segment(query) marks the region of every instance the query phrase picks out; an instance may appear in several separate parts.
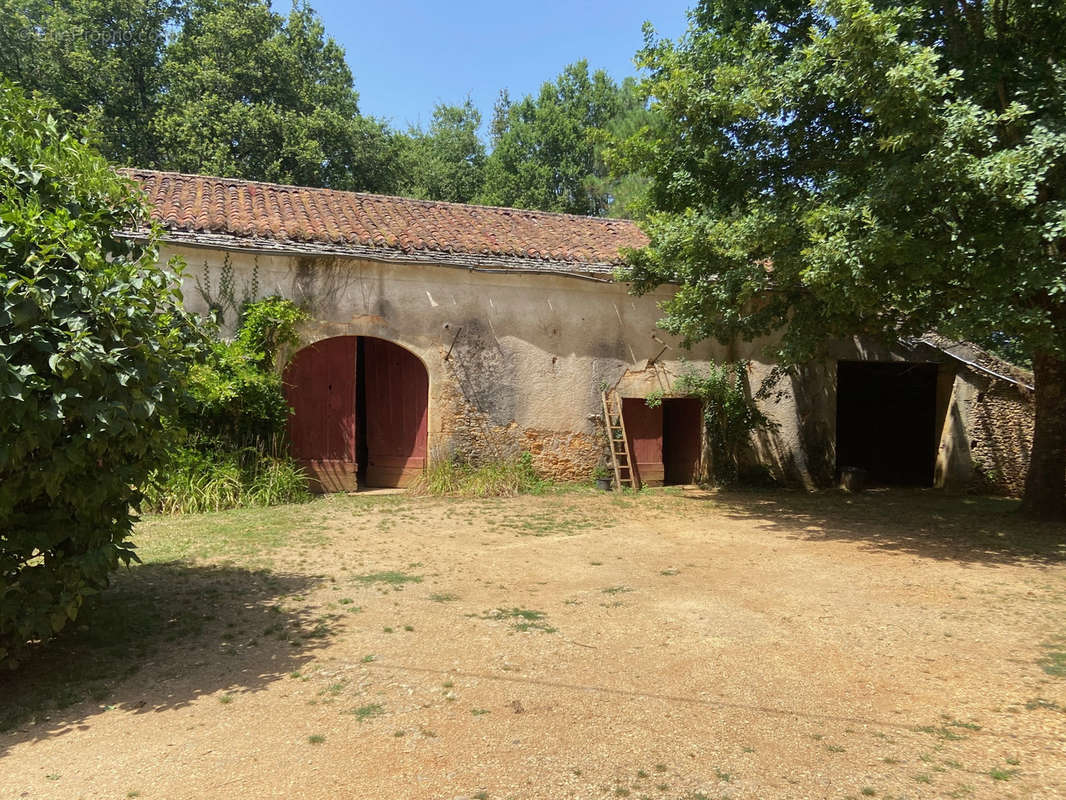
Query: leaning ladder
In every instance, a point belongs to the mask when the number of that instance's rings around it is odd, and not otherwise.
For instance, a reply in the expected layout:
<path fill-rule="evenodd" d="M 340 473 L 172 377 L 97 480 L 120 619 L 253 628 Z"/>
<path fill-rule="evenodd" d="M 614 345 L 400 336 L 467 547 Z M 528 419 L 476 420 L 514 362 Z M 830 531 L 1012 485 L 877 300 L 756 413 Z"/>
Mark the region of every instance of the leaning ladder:
<path fill-rule="evenodd" d="M 616 485 L 620 488 L 628 486 L 633 489 L 639 488 L 639 481 L 633 466 L 626 433 L 620 398 L 612 391 L 605 391 L 601 394 L 606 429 L 614 471 Z"/>

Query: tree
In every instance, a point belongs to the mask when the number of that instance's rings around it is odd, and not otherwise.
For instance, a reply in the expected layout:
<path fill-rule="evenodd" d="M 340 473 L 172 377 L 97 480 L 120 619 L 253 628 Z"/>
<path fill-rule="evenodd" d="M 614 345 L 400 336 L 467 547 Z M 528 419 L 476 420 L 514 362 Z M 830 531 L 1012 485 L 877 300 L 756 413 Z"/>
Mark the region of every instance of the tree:
<path fill-rule="evenodd" d="M 39 92 L 51 98 L 65 111 L 73 127 L 91 126 L 96 133 L 98 147 L 107 158 L 117 163 L 147 167 L 157 163 L 158 151 L 150 126 L 158 108 L 163 78 L 161 63 L 167 28 L 176 22 L 181 6 L 177 0 L 0 0 L 0 37 L 6 44 L 0 51 L 0 74 L 16 81 L 24 90 Z"/>
<path fill-rule="evenodd" d="M 295 4 L 287 17 L 272 11 L 268 0 L 0 0 L 0 37 L 15 46 L 0 48 L 0 74 L 56 103 L 71 126 L 93 129 L 96 144 L 107 159 L 122 165 L 202 172 L 243 178 L 346 189 L 395 192 L 399 174 L 397 137 L 380 121 L 360 115 L 352 76 L 340 47 L 326 35 L 320 19 L 306 3 Z"/>
<path fill-rule="evenodd" d="M 357 94 L 341 47 L 326 36 L 320 19 L 306 3 L 295 4 L 287 18 L 273 12 L 267 0 L 190 0 L 186 21 L 166 51 L 162 68 L 167 81 L 152 128 L 161 150 L 158 164 L 164 168 L 291 184 L 372 191 L 390 191 L 395 184 L 396 148 L 384 123 L 359 115 Z"/>
<path fill-rule="evenodd" d="M 6 146 L 0 161 L 0 412 L 5 424 L 0 446 L 0 664 L 14 664 L 28 641 L 47 639 L 77 617 L 85 599 L 106 587 L 111 570 L 136 558 L 129 539 L 140 494 L 136 488 L 160 455 L 165 441 L 160 417 L 176 407 L 176 389 L 189 352 L 177 274 L 158 265 L 155 238 L 136 242 L 115 232 L 147 226 L 148 212 L 142 195 L 87 145 L 65 133 L 41 104 L 30 101 L 10 83 L 0 83 L 0 134 Z"/>
<path fill-rule="evenodd" d="M 621 108 L 621 93 L 616 83 L 601 69 L 590 75 L 586 60 L 567 66 L 554 83 L 545 83 L 536 99 L 529 95 L 515 104 L 502 92 L 496 107 L 492 128 L 494 148 L 486 163 L 482 203 L 590 215 L 602 215 L 607 211 L 608 198 L 590 190 L 590 179 L 600 170 L 601 176 L 606 173 L 597 158 L 593 131 L 606 125 Z"/>
<path fill-rule="evenodd" d="M 428 132 L 413 129 L 408 135 L 400 188 L 402 194 L 426 199 L 466 203 L 473 202 L 481 191 L 485 158 L 485 147 L 478 134 L 482 117 L 468 97 L 461 106 L 437 105 Z"/>
<path fill-rule="evenodd" d="M 1066 5 L 1056 0 L 969 0 L 890 2 L 886 0 L 704 0 L 693 13 L 689 33 L 678 42 L 658 41 L 650 31 L 639 59 L 651 72 L 645 86 L 662 121 L 614 147 L 614 156 L 650 176 L 650 248 L 631 256 L 638 291 L 669 280 L 681 285 L 667 309 L 666 325 L 691 340 L 782 333 L 778 356 L 791 364 L 810 357 L 829 336 L 864 334 L 894 337 L 934 330 L 961 338 L 980 338 L 994 330 L 1031 353 L 1036 385 L 1036 427 L 1023 507 L 1042 516 L 1066 517 L 1066 197 L 1062 194 L 1066 169 Z"/>

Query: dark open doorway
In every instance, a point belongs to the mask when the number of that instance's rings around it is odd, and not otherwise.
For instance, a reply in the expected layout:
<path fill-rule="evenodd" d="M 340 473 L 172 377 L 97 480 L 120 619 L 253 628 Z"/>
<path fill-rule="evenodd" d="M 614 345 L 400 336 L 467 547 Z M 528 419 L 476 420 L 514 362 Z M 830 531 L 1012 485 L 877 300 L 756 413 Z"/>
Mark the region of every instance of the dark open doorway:
<path fill-rule="evenodd" d="M 664 483 L 670 485 L 695 483 L 698 476 L 701 448 L 702 402 L 695 398 L 669 398 L 662 401 L 663 417 L 663 441 Z"/>
<path fill-rule="evenodd" d="M 936 452 L 936 407 L 937 365 L 928 363 L 864 362 L 840 361 L 837 368 L 837 469 L 856 467 L 864 469 L 873 483 L 902 486 L 933 486 Z"/>

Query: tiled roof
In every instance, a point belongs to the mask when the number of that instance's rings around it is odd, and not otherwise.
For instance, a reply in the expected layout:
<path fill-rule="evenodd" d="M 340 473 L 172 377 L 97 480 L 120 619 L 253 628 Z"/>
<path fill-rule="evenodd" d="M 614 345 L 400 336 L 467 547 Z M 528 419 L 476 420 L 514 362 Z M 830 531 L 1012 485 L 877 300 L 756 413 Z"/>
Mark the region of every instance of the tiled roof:
<path fill-rule="evenodd" d="M 138 169 L 122 171 L 142 184 L 154 207 L 153 216 L 162 224 L 170 241 L 221 247 L 263 249 L 281 252 L 345 254 L 390 260 L 432 262 L 557 272 L 608 273 L 621 262 L 620 249 L 644 247 L 648 239 L 632 221 L 442 202 Z"/>

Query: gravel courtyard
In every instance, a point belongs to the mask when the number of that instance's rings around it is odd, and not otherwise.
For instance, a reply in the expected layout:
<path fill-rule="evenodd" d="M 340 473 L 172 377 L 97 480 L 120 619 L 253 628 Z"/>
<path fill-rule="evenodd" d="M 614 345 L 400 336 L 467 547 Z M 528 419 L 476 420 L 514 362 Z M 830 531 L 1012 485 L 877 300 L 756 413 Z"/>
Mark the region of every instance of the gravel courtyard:
<path fill-rule="evenodd" d="M 794 494 L 781 492 L 717 493 L 688 489 L 621 495 L 579 490 L 507 499 L 451 500 L 380 494 L 324 497 L 308 505 L 142 521 L 137 539 L 144 563 L 119 574 L 88 628 L 76 631 L 0 681 L 0 798 L 687 798 L 1057 798 L 1066 796 L 1066 548 L 1066 531 L 1017 519 L 1010 502 L 907 492 Z"/>

